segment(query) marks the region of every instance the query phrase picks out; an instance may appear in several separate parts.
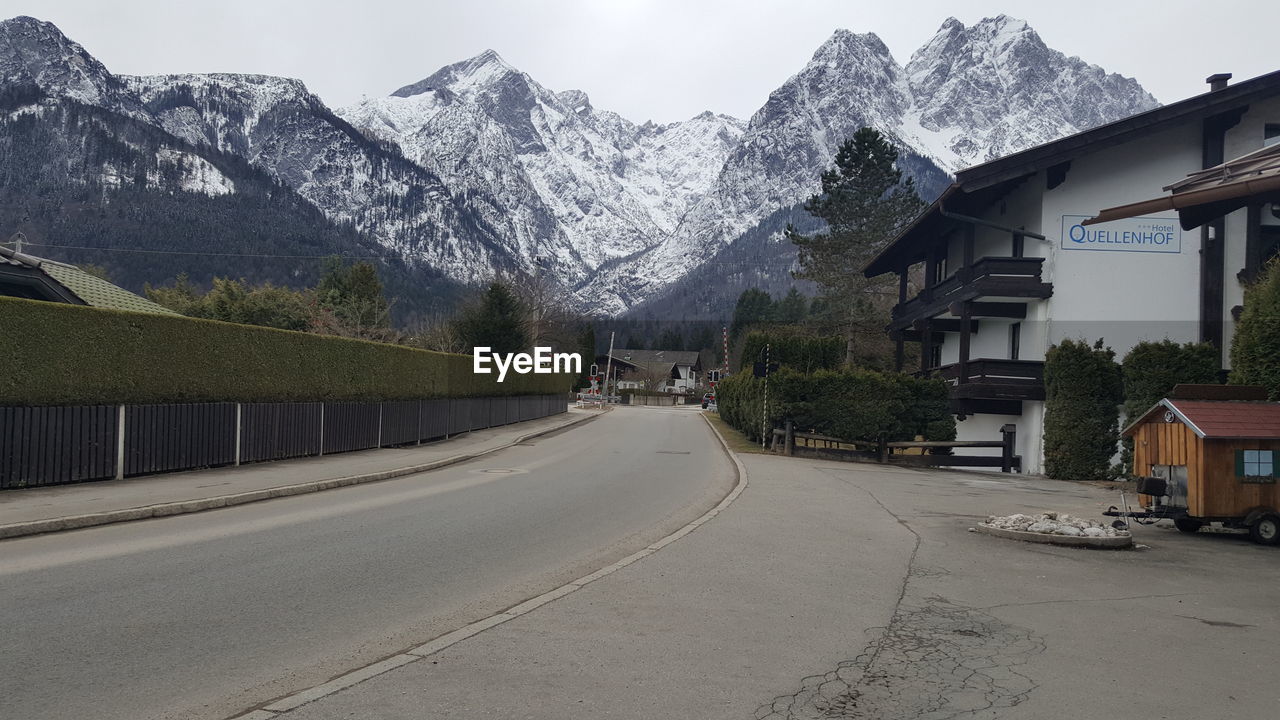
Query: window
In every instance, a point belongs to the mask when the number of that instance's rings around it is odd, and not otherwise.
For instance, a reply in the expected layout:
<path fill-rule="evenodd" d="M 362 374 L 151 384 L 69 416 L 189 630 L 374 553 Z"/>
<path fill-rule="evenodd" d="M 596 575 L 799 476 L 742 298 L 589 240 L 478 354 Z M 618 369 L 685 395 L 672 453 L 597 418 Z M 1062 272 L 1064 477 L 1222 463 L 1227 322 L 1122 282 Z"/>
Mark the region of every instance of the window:
<path fill-rule="evenodd" d="M 941 344 L 935 344 L 931 346 L 930 361 L 930 368 L 938 368 L 942 366 L 942 348 Z"/>
<path fill-rule="evenodd" d="M 1264 125 L 1264 139 L 1263 146 L 1265 147 L 1280 143 L 1280 123 L 1268 123 Z"/>
<path fill-rule="evenodd" d="M 1276 483 L 1274 456 L 1274 450 L 1236 450 L 1236 474 L 1243 482 L 1254 483 Z"/>
<path fill-rule="evenodd" d="M 1021 323 L 1012 323 L 1009 327 L 1009 351 L 1008 355 L 1010 360 L 1018 360 L 1020 349 L 1020 327 Z"/>

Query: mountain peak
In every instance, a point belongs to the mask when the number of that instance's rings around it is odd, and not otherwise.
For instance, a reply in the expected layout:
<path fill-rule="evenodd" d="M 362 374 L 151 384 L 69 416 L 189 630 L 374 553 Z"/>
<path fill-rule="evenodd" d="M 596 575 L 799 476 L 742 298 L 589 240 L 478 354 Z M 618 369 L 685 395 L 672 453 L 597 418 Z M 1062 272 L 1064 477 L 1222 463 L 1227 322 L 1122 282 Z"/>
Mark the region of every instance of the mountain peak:
<path fill-rule="evenodd" d="M 815 59 L 822 55 L 828 55 L 834 51 L 856 51 L 869 50 L 878 55 L 889 55 L 889 50 L 882 40 L 873 32 L 859 34 L 843 28 L 838 28 L 831 36 L 815 53 Z"/>
<path fill-rule="evenodd" d="M 0 22 L 0 84 L 35 85 L 49 95 L 67 97 L 84 103 L 104 106 L 112 103 L 112 92 L 120 84 L 103 65 L 79 45 L 64 35 L 54 24 L 27 16 L 18 16 Z"/>
<path fill-rule="evenodd" d="M 593 108 L 590 102 L 589 96 L 583 90 L 572 89 L 556 93 L 557 99 L 567 107 L 576 113 L 589 113 Z"/>
<path fill-rule="evenodd" d="M 476 56 L 444 67 L 427 78 L 393 92 L 392 96 L 409 97 L 437 90 L 464 91 L 469 88 L 482 87 L 490 84 L 508 75 L 520 72 L 508 63 L 495 50 L 487 49 Z"/>

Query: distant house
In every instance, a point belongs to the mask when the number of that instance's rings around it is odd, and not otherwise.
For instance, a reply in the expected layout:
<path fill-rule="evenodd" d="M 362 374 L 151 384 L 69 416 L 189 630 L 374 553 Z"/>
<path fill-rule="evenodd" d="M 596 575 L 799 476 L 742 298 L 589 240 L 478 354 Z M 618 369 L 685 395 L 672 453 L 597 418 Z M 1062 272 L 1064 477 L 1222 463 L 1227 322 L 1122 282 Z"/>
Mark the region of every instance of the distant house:
<path fill-rule="evenodd" d="M 700 354 L 696 351 L 683 351 L 615 349 L 612 356 L 613 375 L 618 379 L 617 386 L 618 390 L 650 390 L 656 392 L 680 393 L 692 391 L 698 387 L 698 375 L 701 371 Z M 602 370 L 609 361 L 609 356 L 601 355 L 596 362 Z"/>
<path fill-rule="evenodd" d="M 37 257 L 0 247 L 0 296 L 5 296 L 148 313 L 177 315 L 173 311 L 68 264 Z"/>

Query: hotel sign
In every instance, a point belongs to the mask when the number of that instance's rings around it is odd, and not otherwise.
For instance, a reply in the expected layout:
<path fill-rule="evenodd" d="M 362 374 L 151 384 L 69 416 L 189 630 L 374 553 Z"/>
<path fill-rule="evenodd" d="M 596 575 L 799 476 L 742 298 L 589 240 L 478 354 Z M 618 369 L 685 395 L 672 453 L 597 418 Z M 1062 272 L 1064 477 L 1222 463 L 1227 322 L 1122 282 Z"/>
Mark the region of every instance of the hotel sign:
<path fill-rule="evenodd" d="M 1061 248 L 1067 250 L 1162 253 L 1181 253 L 1183 232 L 1177 218 L 1131 218 L 1087 226 L 1080 224 L 1089 216 L 1062 215 Z"/>

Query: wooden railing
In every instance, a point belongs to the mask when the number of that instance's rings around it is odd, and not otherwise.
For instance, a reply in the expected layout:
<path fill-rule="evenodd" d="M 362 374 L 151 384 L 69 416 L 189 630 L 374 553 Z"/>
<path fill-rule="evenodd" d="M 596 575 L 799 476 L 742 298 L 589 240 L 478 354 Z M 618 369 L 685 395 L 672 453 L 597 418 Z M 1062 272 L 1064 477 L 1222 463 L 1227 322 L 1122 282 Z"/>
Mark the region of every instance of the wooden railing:
<path fill-rule="evenodd" d="M 970 360 L 966 364 L 965 378 L 961 378 L 960 373 L 961 363 L 953 363 L 933 369 L 924 374 L 932 374 L 954 383 L 982 383 L 1043 385 L 1044 361 L 979 358 Z"/>
<path fill-rule="evenodd" d="M 1001 440 L 947 441 L 851 441 L 825 435 L 795 431 L 793 423 L 788 420 L 782 428 L 775 428 L 771 433 L 770 448 L 789 456 L 795 456 L 800 449 L 802 455 L 838 459 L 874 460 L 880 463 L 936 467 L 998 467 L 1003 472 L 1021 471 L 1021 457 L 1013 453 L 1016 440 L 1016 426 L 1008 424 L 1001 427 Z M 950 451 L 962 448 L 1001 448 L 1000 456 L 954 455 Z M 798 446 L 796 440 L 804 441 L 804 446 Z M 921 451 L 914 454 L 903 452 L 911 450 Z"/>
<path fill-rule="evenodd" d="M 931 311 L 945 308 L 954 300 L 959 300 L 963 290 L 976 284 L 989 285 L 993 291 L 1013 297 L 1038 297 L 1043 294 L 1042 269 L 1044 258 L 985 257 L 975 262 L 971 267 L 961 268 L 953 275 L 930 287 L 925 288 L 915 297 L 894 307 L 892 315 L 895 320 L 914 319 L 931 316 Z"/>

